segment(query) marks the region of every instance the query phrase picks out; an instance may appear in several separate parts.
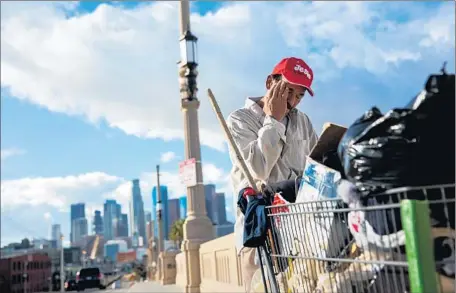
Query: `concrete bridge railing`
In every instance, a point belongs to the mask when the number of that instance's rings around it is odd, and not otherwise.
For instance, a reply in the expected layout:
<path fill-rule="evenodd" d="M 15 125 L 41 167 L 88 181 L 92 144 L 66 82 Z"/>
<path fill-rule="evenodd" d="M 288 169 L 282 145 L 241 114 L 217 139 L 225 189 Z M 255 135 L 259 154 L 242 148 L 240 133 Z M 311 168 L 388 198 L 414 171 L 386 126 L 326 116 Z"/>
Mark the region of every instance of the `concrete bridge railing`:
<path fill-rule="evenodd" d="M 234 234 L 230 234 L 202 244 L 200 248 L 201 284 L 201 292 L 244 292 L 244 286 L 242 280 L 242 275 L 240 258 L 237 256 L 234 244 Z"/>
<path fill-rule="evenodd" d="M 180 252 L 182 253 L 177 254 L 176 257 L 176 285 L 180 286 L 180 287 L 184 288 L 186 284 L 186 278 L 187 269 L 185 261 L 184 253 Z"/>
<path fill-rule="evenodd" d="M 200 263 L 201 285 L 201 292 L 244 292 L 244 286 L 242 280 L 242 275 L 240 258 L 237 256 L 234 244 L 234 234 L 230 234 L 204 243 L 200 246 Z M 191 269 L 187 268 L 183 252 L 176 255 L 176 267 L 177 271 L 176 280 L 176 285 L 184 288 L 186 284 L 186 273 L 192 273 Z"/>

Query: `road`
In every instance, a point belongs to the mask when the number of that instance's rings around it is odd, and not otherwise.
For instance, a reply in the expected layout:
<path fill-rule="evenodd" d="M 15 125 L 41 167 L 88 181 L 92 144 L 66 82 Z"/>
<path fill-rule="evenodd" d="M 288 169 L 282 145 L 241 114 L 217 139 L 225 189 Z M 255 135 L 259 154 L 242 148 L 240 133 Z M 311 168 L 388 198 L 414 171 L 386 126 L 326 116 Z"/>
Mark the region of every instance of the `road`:
<path fill-rule="evenodd" d="M 175 285 L 171 285 L 163 286 L 155 282 L 140 282 L 131 286 L 131 283 L 122 283 L 122 288 L 113 289 L 109 287 L 104 290 L 94 289 L 87 289 L 83 291 L 84 293 L 88 292 L 93 293 L 95 292 L 100 293 L 148 293 L 152 292 L 171 293 L 181 293 L 185 291 L 183 289 Z M 71 291 L 76 292 L 77 291 Z"/>

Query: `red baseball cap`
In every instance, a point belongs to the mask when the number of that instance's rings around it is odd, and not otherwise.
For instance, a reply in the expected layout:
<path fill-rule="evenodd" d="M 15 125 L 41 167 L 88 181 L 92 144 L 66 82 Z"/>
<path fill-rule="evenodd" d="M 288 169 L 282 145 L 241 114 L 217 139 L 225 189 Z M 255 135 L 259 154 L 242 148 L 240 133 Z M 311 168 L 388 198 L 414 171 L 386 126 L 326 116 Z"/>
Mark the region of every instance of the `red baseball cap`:
<path fill-rule="evenodd" d="M 279 74 L 283 76 L 287 82 L 297 85 L 302 86 L 308 90 L 311 96 L 315 95 L 314 94 L 311 86 L 313 79 L 313 72 L 309 65 L 301 59 L 293 57 L 289 57 L 282 60 L 274 67 L 272 74 L 274 75 Z"/>

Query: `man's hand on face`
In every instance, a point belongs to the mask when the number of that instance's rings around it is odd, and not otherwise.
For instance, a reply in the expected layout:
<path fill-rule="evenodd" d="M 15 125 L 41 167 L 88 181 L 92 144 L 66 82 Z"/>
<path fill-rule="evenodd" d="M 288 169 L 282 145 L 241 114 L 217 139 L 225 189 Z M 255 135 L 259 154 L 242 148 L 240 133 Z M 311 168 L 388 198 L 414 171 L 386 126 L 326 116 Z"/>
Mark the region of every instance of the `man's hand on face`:
<path fill-rule="evenodd" d="M 290 94 L 286 84 L 283 80 L 273 84 L 271 88 L 268 91 L 264 98 L 264 105 L 263 110 L 265 114 L 271 116 L 280 122 L 283 119 L 287 112 L 287 102 L 289 94 Z"/>

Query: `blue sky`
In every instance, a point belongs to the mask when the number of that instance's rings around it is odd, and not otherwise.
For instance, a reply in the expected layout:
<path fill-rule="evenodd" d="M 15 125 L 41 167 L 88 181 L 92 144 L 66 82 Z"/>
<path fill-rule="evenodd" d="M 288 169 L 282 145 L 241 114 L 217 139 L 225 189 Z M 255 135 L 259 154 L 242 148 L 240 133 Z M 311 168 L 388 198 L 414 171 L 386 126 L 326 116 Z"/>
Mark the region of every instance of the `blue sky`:
<path fill-rule="evenodd" d="M 62 223 L 65 234 L 69 232 L 67 208 L 71 202 L 87 201 L 88 213 L 100 207 L 106 198 L 115 198 L 127 208 L 129 192 L 128 179 L 142 178 L 146 209 L 151 210 L 150 189 L 155 183 L 155 165 L 160 163 L 166 184 L 170 186 L 172 197 L 180 196 L 185 192 L 177 181 L 178 162 L 184 157 L 182 135 L 182 115 L 180 111 L 177 80 L 178 40 L 176 3 L 144 3 L 130 2 L 100 7 L 100 2 L 83 2 L 64 6 L 47 2 L 2 3 L 1 147 L 2 151 L 2 244 L 26 236 L 46 236 L 50 223 Z M 448 70 L 454 71 L 454 3 L 419 2 L 365 3 L 276 3 L 233 3 L 200 1 L 192 4 L 192 29 L 199 38 L 200 68 L 199 84 L 201 105 L 200 120 L 203 161 L 205 165 L 205 181 L 217 184 L 220 190 L 232 195 L 227 177 L 232 166 L 223 145 L 223 136 L 205 95 L 205 88 L 213 89 L 225 115 L 242 105 L 246 95 L 263 95 L 265 77 L 280 58 L 293 55 L 304 59 L 314 68 L 316 96 L 303 101 L 299 108 L 309 115 L 318 133 L 325 121 L 348 125 L 370 107 L 377 104 L 383 111 L 404 105 L 420 90 L 428 74 L 439 69 L 443 61 L 449 61 Z M 32 224 L 34 235 L 10 221 L 22 216 Z M 227 212 L 232 213 L 231 198 Z"/>

